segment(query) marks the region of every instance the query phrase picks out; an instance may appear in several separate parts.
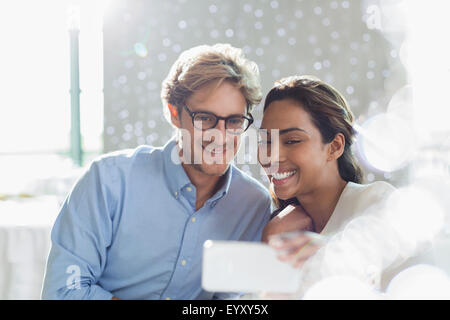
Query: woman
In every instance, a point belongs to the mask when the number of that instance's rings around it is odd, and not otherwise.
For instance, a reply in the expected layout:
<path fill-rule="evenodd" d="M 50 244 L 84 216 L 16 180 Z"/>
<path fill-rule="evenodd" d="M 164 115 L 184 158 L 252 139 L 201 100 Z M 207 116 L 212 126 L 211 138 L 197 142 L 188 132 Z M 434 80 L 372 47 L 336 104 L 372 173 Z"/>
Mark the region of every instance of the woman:
<path fill-rule="evenodd" d="M 376 182 L 362 186 L 362 171 L 356 162 L 351 147 L 355 134 L 352 126 L 354 119 L 351 111 L 343 96 L 331 86 L 316 78 L 309 76 L 295 76 L 279 80 L 268 94 L 265 101 L 259 146 L 259 161 L 267 173 L 278 209 L 263 231 L 263 240 L 286 253 L 279 258 L 289 262 L 298 267 L 317 250 L 317 246 L 306 245 L 312 241 L 307 232 L 283 238 L 273 236 L 287 231 L 302 230 L 312 231 L 323 236 L 331 236 L 343 230 L 346 224 L 356 217 L 384 199 L 395 189 L 386 182 Z M 296 208 L 286 215 L 284 210 L 290 204 Z M 276 154 L 271 154 L 272 143 L 278 143 Z M 269 241 L 272 237 L 277 241 Z"/>

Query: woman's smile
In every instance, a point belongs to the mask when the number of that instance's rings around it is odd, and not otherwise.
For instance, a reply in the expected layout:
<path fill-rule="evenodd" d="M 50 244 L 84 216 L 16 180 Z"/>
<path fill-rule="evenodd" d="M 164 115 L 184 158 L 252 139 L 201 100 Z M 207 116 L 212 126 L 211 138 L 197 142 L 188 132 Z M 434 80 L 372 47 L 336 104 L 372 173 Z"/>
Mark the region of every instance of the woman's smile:
<path fill-rule="evenodd" d="M 272 181 L 274 185 L 279 186 L 284 185 L 295 177 L 298 170 L 291 170 L 289 171 L 280 171 L 276 172 L 271 175 L 271 181 Z"/>

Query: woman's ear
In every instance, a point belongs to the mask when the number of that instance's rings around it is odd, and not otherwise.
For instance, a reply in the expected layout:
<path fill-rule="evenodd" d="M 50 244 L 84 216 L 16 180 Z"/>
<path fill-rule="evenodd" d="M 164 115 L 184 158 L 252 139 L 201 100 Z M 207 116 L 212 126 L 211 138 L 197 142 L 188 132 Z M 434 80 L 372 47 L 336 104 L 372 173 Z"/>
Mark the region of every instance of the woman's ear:
<path fill-rule="evenodd" d="M 329 155 L 328 160 L 331 161 L 337 160 L 343 153 L 345 148 L 345 138 L 343 134 L 342 133 L 338 133 L 333 140 L 329 144 Z"/>
<path fill-rule="evenodd" d="M 182 127 L 181 126 L 180 124 L 180 120 L 178 110 L 176 106 L 169 104 L 168 103 L 168 107 L 171 119 L 172 124 L 178 128 Z"/>

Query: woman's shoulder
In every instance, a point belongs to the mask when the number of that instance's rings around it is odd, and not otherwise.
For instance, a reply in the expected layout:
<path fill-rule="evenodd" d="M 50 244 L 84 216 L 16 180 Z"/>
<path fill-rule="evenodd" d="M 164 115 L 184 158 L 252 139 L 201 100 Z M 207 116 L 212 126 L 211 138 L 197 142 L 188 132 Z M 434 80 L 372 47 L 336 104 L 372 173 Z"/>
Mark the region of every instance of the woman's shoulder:
<path fill-rule="evenodd" d="M 342 195 L 355 204 L 358 203 L 360 208 L 370 206 L 376 203 L 380 204 L 381 203 L 388 199 L 391 194 L 397 189 L 387 182 L 383 181 L 376 181 L 369 184 L 360 184 L 349 182 L 347 186 L 344 191 L 346 193 Z"/>
<path fill-rule="evenodd" d="M 396 189 L 394 186 L 385 181 L 376 181 L 369 184 L 360 184 L 352 182 L 348 182 L 346 189 L 350 189 L 349 191 L 356 194 L 369 196 L 367 195 L 382 195 L 389 194 L 395 191 Z"/>
<path fill-rule="evenodd" d="M 348 182 L 341 195 L 334 212 L 322 233 L 325 234 L 334 234 L 340 230 L 353 219 L 359 216 L 376 212 L 384 205 L 391 195 L 396 189 L 389 183 L 382 181 L 378 181 L 368 184 L 360 184 L 352 182 Z"/>

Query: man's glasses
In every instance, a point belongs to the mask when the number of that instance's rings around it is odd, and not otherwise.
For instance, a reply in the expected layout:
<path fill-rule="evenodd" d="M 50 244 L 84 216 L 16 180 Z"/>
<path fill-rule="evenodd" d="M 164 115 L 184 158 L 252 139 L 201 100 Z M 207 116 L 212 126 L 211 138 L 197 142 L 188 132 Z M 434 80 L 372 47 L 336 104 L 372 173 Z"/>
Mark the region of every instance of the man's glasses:
<path fill-rule="evenodd" d="M 241 134 L 246 131 L 249 127 L 254 121 L 253 117 L 249 112 L 248 116 L 240 115 L 234 115 L 227 117 L 221 117 L 214 114 L 214 113 L 202 111 L 196 112 L 192 112 L 185 104 L 184 107 L 185 109 L 191 117 L 194 127 L 203 131 L 215 128 L 219 120 L 225 120 L 225 127 L 228 133 L 237 135 Z"/>

